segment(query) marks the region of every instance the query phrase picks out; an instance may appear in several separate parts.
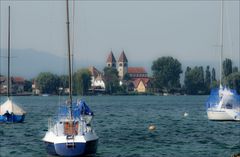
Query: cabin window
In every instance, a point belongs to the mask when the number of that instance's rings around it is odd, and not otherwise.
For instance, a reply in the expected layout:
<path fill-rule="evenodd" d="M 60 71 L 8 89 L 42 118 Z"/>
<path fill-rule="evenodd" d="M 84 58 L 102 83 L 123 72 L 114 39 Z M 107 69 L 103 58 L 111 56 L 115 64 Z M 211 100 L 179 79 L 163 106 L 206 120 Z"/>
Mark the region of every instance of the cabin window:
<path fill-rule="evenodd" d="M 68 121 L 70 122 L 64 122 L 64 134 L 67 135 L 77 135 L 78 133 L 78 122 L 72 121 Z"/>
<path fill-rule="evenodd" d="M 119 66 L 122 66 L 122 63 L 119 63 Z"/>

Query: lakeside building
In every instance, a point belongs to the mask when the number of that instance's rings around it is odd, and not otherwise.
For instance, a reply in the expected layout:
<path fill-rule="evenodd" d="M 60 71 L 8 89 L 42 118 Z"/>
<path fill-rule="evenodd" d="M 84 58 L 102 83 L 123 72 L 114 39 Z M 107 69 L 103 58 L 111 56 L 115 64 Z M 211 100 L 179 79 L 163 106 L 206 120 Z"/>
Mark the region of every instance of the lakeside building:
<path fill-rule="evenodd" d="M 16 94 L 23 93 L 24 91 L 24 89 L 25 79 L 21 77 L 11 77 L 11 87 L 10 92 L 14 94 Z M 7 85 L 8 85 L 7 81 L 7 77 L 3 76 L 1 76 L 0 79 L 0 94 L 7 94 L 7 87 L 8 89 Z"/>
<path fill-rule="evenodd" d="M 147 92 L 151 87 L 150 78 L 149 79 L 148 74 L 146 71 L 144 67 L 128 67 L 128 60 L 124 51 L 122 51 L 118 60 L 118 62 L 116 62 L 116 60 L 112 51 L 111 51 L 107 58 L 106 65 L 107 63 L 107 67 L 109 67 L 116 68 L 118 71 L 118 73 L 120 81 L 120 85 L 122 85 L 124 84 L 128 86 L 128 91 L 135 91 L 141 93 Z M 127 74 L 129 76 L 129 80 L 124 80 L 124 78 Z"/>
<path fill-rule="evenodd" d="M 89 90 L 96 91 L 105 91 L 105 83 L 103 75 L 100 71 L 93 66 L 91 67 L 89 67 L 88 70 L 90 71 L 91 75 L 91 89 Z"/>
<path fill-rule="evenodd" d="M 39 89 L 38 90 L 36 82 L 37 81 L 33 80 L 32 85 L 32 94 L 35 95 L 40 95 L 41 93 Z"/>

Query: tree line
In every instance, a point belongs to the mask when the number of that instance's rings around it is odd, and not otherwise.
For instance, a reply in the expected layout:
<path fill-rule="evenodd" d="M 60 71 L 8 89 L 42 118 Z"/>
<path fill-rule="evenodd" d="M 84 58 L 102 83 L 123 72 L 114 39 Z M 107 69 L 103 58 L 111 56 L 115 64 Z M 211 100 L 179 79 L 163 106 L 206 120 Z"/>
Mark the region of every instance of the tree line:
<path fill-rule="evenodd" d="M 151 68 L 152 72 L 152 76 L 150 78 L 150 82 L 151 87 L 149 89 L 149 93 L 177 93 L 193 95 L 206 94 L 210 93 L 211 88 L 219 87 L 219 79 L 216 78 L 216 73 L 215 68 L 211 68 L 208 64 L 206 67 L 200 66 L 190 67 L 188 66 L 183 74 L 182 64 L 176 59 L 170 56 L 161 57 L 153 61 Z M 37 86 L 42 93 L 55 94 L 59 94 L 60 89 L 68 88 L 68 75 L 63 75 L 59 76 L 55 74 L 48 72 L 41 72 L 35 79 Z M 109 67 L 105 67 L 103 70 L 103 74 L 105 83 L 105 94 L 129 94 L 129 90 L 133 88 L 131 83 L 130 78 L 127 73 L 124 77 L 122 85 L 119 84 L 119 80 L 118 73 L 117 69 Z M 223 61 L 222 66 L 222 84 L 230 87 L 236 89 L 240 94 L 240 74 L 237 67 L 233 67 L 231 59 L 228 58 Z M 84 95 L 89 94 L 89 90 L 91 86 L 91 75 L 88 69 L 80 69 L 73 74 L 73 94 L 77 94 Z M 183 83 L 181 86 L 180 79 L 181 75 L 183 75 Z"/>

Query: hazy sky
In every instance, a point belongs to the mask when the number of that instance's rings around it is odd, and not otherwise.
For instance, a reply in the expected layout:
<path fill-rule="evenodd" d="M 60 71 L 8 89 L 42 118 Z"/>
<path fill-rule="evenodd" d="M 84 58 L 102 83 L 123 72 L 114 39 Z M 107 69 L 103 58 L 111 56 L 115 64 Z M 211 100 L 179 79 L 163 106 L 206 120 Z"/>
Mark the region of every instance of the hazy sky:
<path fill-rule="evenodd" d="M 144 66 L 147 68 L 151 67 L 152 61 L 158 57 L 170 55 L 178 59 L 184 64 L 199 65 L 205 66 L 209 64 L 217 67 L 219 58 L 219 49 L 217 46 L 219 42 L 220 18 L 220 1 L 215 0 L 209 1 L 128 1 L 85 1 L 75 1 L 74 26 L 74 55 L 77 62 L 89 63 L 89 65 L 100 64 L 104 65 L 108 53 L 112 50 L 117 60 L 122 50 L 126 52 L 130 66 Z M 7 44 L 7 6 L 11 4 L 12 14 L 12 49 L 31 49 L 46 52 L 60 56 L 66 55 L 66 16 L 65 1 L 61 0 L 57 1 L 37 1 L 33 0 L 21 1 L 16 1 L 0 0 L 0 22 L 1 48 L 6 48 Z M 224 56 L 233 58 L 236 65 L 238 65 L 239 59 L 239 27 L 239 11 L 240 1 L 226 1 L 224 11 Z"/>

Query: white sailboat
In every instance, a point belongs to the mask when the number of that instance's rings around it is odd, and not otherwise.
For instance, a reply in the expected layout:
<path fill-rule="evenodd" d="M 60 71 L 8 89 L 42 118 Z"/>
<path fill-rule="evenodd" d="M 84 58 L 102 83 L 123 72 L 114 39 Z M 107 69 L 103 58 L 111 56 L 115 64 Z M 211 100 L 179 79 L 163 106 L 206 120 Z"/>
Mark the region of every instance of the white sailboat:
<path fill-rule="evenodd" d="M 71 54 L 70 47 L 69 14 L 69 2 L 70 1 L 66 0 L 67 16 L 67 21 L 68 43 L 68 58 L 69 80 L 69 98 L 59 109 L 58 115 L 56 117 L 54 122 L 50 121 L 49 124 L 49 128 L 44 137 L 43 140 L 45 144 L 47 152 L 51 155 L 68 156 L 78 156 L 89 155 L 93 155 L 97 152 L 98 137 L 92 127 L 91 121 L 93 117 L 93 113 L 84 101 L 73 101 L 72 94 L 72 79 Z"/>
<path fill-rule="evenodd" d="M 7 99 L 4 103 L 0 105 L 0 122 L 5 123 L 12 122 L 14 123 L 23 122 L 25 117 L 26 112 L 15 103 L 12 101 L 11 94 L 11 84 L 10 67 L 10 7 L 9 5 L 8 12 L 9 10 L 8 23 L 8 67 L 7 88 Z"/>
<path fill-rule="evenodd" d="M 221 27 L 220 44 L 221 48 L 220 61 L 220 87 L 215 89 L 212 89 L 209 97 L 206 104 L 207 108 L 207 113 L 209 121 L 210 120 L 223 120 L 240 121 L 240 97 L 237 93 L 236 90 L 225 87 L 222 86 L 222 65 L 223 45 L 223 14 L 224 4 L 223 0 L 221 2 Z"/>

